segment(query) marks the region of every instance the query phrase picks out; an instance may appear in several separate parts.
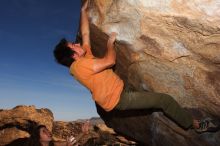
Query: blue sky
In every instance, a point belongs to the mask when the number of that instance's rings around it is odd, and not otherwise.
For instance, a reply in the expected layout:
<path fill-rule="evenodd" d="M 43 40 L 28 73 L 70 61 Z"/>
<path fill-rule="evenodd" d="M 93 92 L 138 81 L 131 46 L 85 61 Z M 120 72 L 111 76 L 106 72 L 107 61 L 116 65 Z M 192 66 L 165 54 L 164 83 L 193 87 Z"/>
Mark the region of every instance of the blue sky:
<path fill-rule="evenodd" d="M 93 117 L 98 116 L 96 112 L 95 106 L 91 98 L 89 91 L 79 84 L 69 73 L 68 68 L 59 65 L 54 61 L 53 52 L 54 47 L 60 39 L 64 37 L 71 41 L 75 41 L 75 35 L 78 29 L 78 26 L 80 14 L 80 0 L 8 0 L 1 0 L 0 3 L 0 109 L 7 109 L 15 107 L 17 105 L 34 105 L 38 108 L 48 108 L 53 112 L 55 120 L 63 120 L 68 121 Z"/>

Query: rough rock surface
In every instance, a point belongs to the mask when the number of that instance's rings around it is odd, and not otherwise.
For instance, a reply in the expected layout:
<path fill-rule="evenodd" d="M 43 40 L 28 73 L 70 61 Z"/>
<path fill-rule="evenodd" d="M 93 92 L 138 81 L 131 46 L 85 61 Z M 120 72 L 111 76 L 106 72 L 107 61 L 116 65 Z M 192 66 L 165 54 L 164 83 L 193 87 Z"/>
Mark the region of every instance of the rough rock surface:
<path fill-rule="evenodd" d="M 16 139 L 21 138 L 29 137 L 29 133 L 34 123 L 46 125 L 48 128 L 48 129 L 52 130 L 53 122 L 53 115 L 51 111 L 47 109 L 36 109 L 35 106 L 18 106 L 10 110 L 0 110 L 0 145 L 4 145 Z"/>
<path fill-rule="evenodd" d="M 173 96 L 177 102 L 190 111 L 194 116 L 201 117 L 208 115 L 216 118 L 220 118 L 220 19 L 220 4 L 218 0 L 159 0 L 155 1 L 149 0 L 95 0 L 90 2 L 91 34 L 93 52 L 99 57 L 103 56 L 106 45 L 107 34 L 113 31 L 118 33 L 116 46 L 117 52 L 117 63 L 115 68 L 117 72 L 125 82 L 127 86 L 137 90 L 155 91 L 169 94 Z M 161 145 L 161 143 L 168 145 L 216 145 L 219 141 L 219 133 L 199 135 L 190 130 L 188 131 L 181 129 L 163 115 L 155 113 L 148 116 L 136 112 L 118 114 L 117 112 L 107 113 L 103 114 L 103 110 L 100 114 L 106 123 L 117 131 L 146 144 L 151 145 Z M 173 127 L 169 127 L 166 123 L 172 123 Z M 148 134 L 140 135 L 140 131 L 144 132 Z M 133 116 L 121 116 L 121 114 L 128 115 Z"/>
<path fill-rule="evenodd" d="M 122 51 L 121 47 L 118 54 L 128 52 L 129 58 L 118 58 L 118 62 L 128 62 L 126 68 L 123 72 L 127 78 L 129 83 L 138 89 L 151 90 L 172 94 L 184 107 L 201 107 L 208 111 L 218 115 L 220 111 L 220 101 L 219 97 L 220 93 L 220 66 L 219 68 L 220 60 L 220 3 L 216 0 L 179 0 L 161 0 L 157 1 L 143 0 L 96 0 L 91 4 L 92 8 L 90 13 L 91 21 L 102 31 L 107 34 L 114 30 L 119 34 L 117 39 L 127 45 Z M 138 76 L 133 78 L 133 75 Z"/>
<path fill-rule="evenodd" d="M 83 123 L 79 122 L 68 122 L 60 121 L 56 121 L 54 122 L 53 131 L 53 136 L 55 140 L 60 141 L 58 140 L 63 141 L 65 141 L 67 137 L 73 136 L 75 137 L 81 133 L 81 128 Z"/>
<path fill-rule="evenodd" d="M 57 143 L 61 143 L 65 141 L 67 137 L 74 136 L 77 140 L 79 144 L 84 146 L 101 145 L 117 145 L 126 146 L 132 144 L 136 144 L 135 142 L 131 141 L 130 141 L 119 135 L 115 133 L 113 129 L 107 127 L 99 117 L 98 122 L 96 120 L 94 123 L 93 119 L 86 120 L 91 122 L 88 134 L 83 134 L 81 128 L 82 130 L 83 123 L 86 121 L 80 121 L 82 122 L 77 121 L 69 122 L 58 121 L 54 122 L 53 134 L 53 138 Z"/>

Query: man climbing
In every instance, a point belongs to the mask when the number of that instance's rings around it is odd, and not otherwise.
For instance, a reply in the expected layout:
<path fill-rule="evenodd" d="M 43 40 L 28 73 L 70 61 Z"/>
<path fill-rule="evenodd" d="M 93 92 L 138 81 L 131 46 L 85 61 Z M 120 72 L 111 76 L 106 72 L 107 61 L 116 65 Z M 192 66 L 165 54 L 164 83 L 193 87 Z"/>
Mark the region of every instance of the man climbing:
<path fill-rule="evenodd" d="M 124 84 L 120 77 L 115 74 L 111 68 L 115 64 L 116 58 L 116 53 L 114 49 L 114 43 L 116 39 L 116 33 L 113 32 L 111 33 L 107 43 L 107 52 L 103 58 L 98 58 L 94 57 L 91 51 L 90 41 L 90 37 L 89 24 L 87 13 L 88 0 L 84 4 L 81 9 L 81 25 L 82 45 L 68 42 L 63 38 L 56 47 L 54 51 L 54 55 L 58 63 L 70 68 L 70 72 L 80 83 L 86 87 L 91 91 L 93 100 L 106 111 L 110 111 L 114 109 L 120 110 L 149 109 L 162 109 L 165 115 L 166 115 L 173 120 L 178 124 L 185 129 L 194 128 L 198 133 L 207 132 L 212 132 L 217 131 L 219 127 L 213 119 L 207 118 L 203 120 L 199 120 L 193 119 L 191 115 L 186 111 L 169 95 L 161 93 L 147 92 L 139 92 L 129 91 L 124 88 Z"/>

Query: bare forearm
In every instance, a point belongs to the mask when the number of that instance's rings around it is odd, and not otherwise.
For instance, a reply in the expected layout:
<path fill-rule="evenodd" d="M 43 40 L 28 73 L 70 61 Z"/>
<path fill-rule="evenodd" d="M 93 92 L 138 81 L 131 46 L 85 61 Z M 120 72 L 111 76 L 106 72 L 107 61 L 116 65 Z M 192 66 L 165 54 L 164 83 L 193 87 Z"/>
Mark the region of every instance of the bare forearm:
<path fill-rule="evenodd" d="M 114 32 L 112 32 L 108 40 L 107 45 L 107 52 L 104 58 L 100 59 L 95 59 L 95 64 L 94 62 L 93 68 L 94 72 L 98 73 L 99 72 L 111 67 L 115 64 L 116 60 L 116 53 L 114 47 L 114 43 L 116 39 L 116 35 L 118 35 Z"/>
<path fill-rule="evenodd" d="M 87 45 L 90 47 L 87 47 L 87 51 L 86 49 L 87 54 L 91 54 L 92 55 L 90 44 L 90 40 L 89 29 L 89 23 L 87 11 L 88 7 L 89 0 L 85 0 L 85 1 L 81 9 L 81 26 L 80 26 L 82 37 L 82 41 L 83 45 Z"/>
<path fill-rule="evenodd" d="M 107 52 L 106 57 L 111 63 L 115 64 L 116 57 L 116 53 L 114 47 L 114 40 L 109 39 L 107 43 Z"/>
<path fill-rule="evenodd" d="M 84 35 L 88 35 L 89 33 L 89 26 L 88 15 L 86 10 L 82 9 L 81 12 L 81 29 L 82 37 Z"/>

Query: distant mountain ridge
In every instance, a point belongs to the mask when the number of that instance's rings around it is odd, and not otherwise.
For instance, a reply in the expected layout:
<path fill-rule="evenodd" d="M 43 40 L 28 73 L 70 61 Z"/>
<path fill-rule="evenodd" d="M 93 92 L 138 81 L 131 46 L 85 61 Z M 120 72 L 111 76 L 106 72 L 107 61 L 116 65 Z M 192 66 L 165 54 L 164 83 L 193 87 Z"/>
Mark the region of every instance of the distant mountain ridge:
<path fill-rule="evenodd" d="M 89 124 L 95 125 L 100 124 L 104 124 L 104 121 L 99 117 L 93 117 L 89 119 L 78 119 L 75 121 L 73 122 L 84 122 L 88 121 L 91 123 Z"/>

